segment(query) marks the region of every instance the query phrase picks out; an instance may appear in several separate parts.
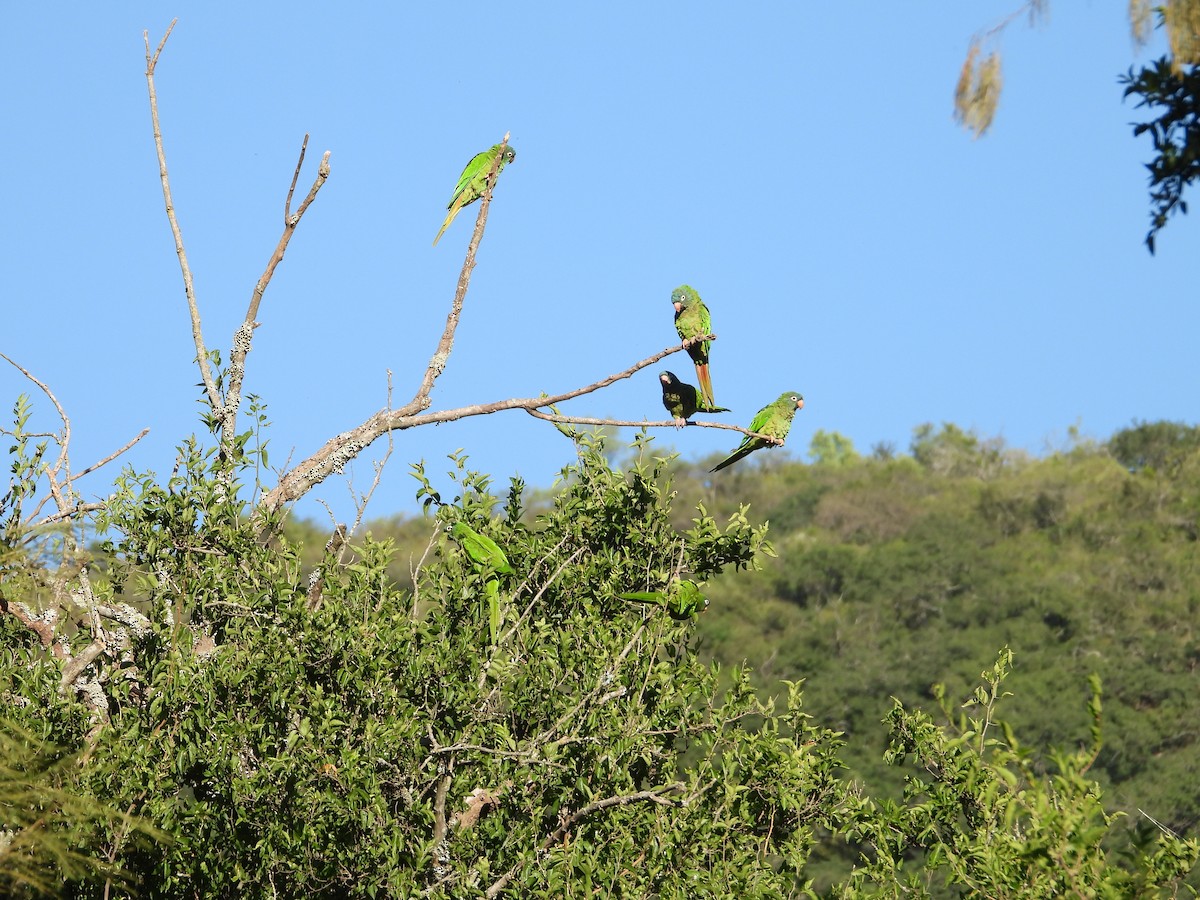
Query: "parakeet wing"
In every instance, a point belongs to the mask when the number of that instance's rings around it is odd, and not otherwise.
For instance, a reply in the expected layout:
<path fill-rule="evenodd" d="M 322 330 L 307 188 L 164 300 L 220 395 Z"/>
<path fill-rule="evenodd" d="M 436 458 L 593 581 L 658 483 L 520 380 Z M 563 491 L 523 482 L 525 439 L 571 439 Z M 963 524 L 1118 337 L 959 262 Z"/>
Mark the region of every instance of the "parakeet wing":
<path fill-rule="evenodd" d="M 463 522 L 458 522 L 451 528 L 451 534 L 458 542 L 477 566 L 488 566 L 497 573 L 510 574 L 513 570 L 503 550 L 491 539 L 477 532 Z"/>

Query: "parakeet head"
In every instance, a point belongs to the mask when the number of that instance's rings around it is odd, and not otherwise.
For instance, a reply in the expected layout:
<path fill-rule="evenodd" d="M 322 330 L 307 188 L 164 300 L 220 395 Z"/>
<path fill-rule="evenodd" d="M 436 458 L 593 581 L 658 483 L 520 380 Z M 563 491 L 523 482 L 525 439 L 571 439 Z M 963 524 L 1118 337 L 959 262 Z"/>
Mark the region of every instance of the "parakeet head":
<path fill-rule="evenodd" d="M 694 302 L 700 300 L 698 295 L 689 285 L 683 285 L 672 291 L 672 303 L 678 313 L 687 308 Z"/>
<path fill-rule="evenodd" d="M 659 377 L 664 387 L 673 387 L 679 385 L 680 383 L 679 379 L 672 372 L 663 370 Z"/>
<path fill-rule="evenodd" d="M 502 165 L 506 165 L 515 160 L 515 151 L 512 146 L 507 146 L 504 151 L 502 162 Z"/>
<path fill-rule="evenodd" d="M 790 392 L 782 396 L 780 400 L 784 400 L 790 405 L 794 405 L 796 410 L 802 409 L 804 406 L 804 396 L 798 392 Z"/>

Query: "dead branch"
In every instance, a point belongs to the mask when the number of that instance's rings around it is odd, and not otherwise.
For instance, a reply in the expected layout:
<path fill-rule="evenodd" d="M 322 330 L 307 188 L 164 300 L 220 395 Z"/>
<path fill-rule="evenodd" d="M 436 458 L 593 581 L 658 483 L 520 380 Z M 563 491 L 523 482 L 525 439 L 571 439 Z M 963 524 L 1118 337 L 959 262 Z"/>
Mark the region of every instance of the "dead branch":
<path fill-rule="evenodd" d="M 283 231 L 261 277 L 255 285 L 244 321 L 234 333 L 230 354 L 226 391 L 223 397 L 210 363 L 209 353 L 203 336 L 198 302 L 195 293 L 194 283 L 172 197 L 158 109 L 154 75 L 160 55 L 176 23 L 176 18 L 171 23 L 155 51 L 151 52 L 148 31 L 143 32 L 147 67 L 146 74 L 153 132 L 167 217 L 175 242 L 185 289 L 199 368 L 210 409 L 220 428 L 221 453 L 228 455 L 233 445 L 245 371 L 245 359 L 251 348 L 258 310 L 267 287 L 301 218 L 329 176 L 329 150 L 324 153 L 315 181 L 295 214 L 291 213 L 291 202 L 305 156 L 309 135 L 305 135 L 298 161 L 286 198 Z"/>
<path fill-rule="evenodd" d="M 537 418 L 555 423 L 623 427 L 655 428 L 678 427 L 673 420 L 660 421 L 638 420 L 617 420 L 588 417 L 566 416 L 558 414 L 549 414 L 537 409 L 525 409 L 529 414 Z M 689 420 L 686 425 L 707 428 L 735 431 L 747 436 L 761 439 L 772 445 L 783 446 L 785 442 L 776 438 L 731 424 L 703 421 L 693 421 Z"/>
<path fill-rule="evenodd" d="M 54 407 L 62 423 L 61 431 L 42 435 L 55 441 L 59 448 L 58 457 L 44 471 L 49 492 L 34 508 L 22 524 L 26 527 L 36 527 L 77 517 L 82 514 L 102 508 L 103 504 L 96 503 L 86 504 L 82 503 L 73 485 L 76 481 L 122 455 L 148 433 L 149 429 L 145 429 L 122 447 L 77 474 L 71 475 L 69 453 L 71 434 L 71 423 L 63 407 L 49 387 L 29 371 L 4 353 L 0 353 L 0 358 L 5 360 L 42 391 Z M 34 522 L 47 502 L 53 499 L 59 512 L 46 517 L 35 526 Z"/>
<path fill-rule="evenodd" d="M 290 213 L 290 204 L 295 185 L 305 154 L 309 135 L 305 134 L 295 174 L 288 192 L 282 233 L 263 273 L 255 285 L 244 321 L 235 332 L 229 357 L 228 386 L 223 405 L 213 407 L 214 414 L 219 416 L 221 423 L 221 444 L 223 452 L 231 448 L 236 434 L 236 422 L 241 400 L 241 390 L 245 375 L 245 360 L 251 348 L 253 332 L 258 326 L 256 319 L 262 299 L 278 265 L 283 259 L 288 245 L 300 221 L 330 174 L 330 150 L 324 153 L 314 181 L 307 195 L 294 215 Z"/>
<path fill-rule="evenodd" d="M 67 510 L 73 505 L 69 501 L 69 494 L 63 491 L 63 484 L 57 476 L 65 466 L 67 476 L 65 480 L 68 492 L 70 491 L 69 446 L 71 435 L 70 421 L 64 409 L 48 386 L 29 371 L 4 354 L 0 353 L 1 357 L 11 364 L 42 391 L 55 408 L 63 425 L 62 431 L 51 436 L 59 446 L 59 453 L 54 463 L 48 466 L 45 471 L 50 492 L 60 512 Z M 40 503 L 37 509 L 42 508 Z"/>
<path fill-rule="evenodd" d="M 158 59 L 178 19 L 173 19 L 156 50 L 151 54 L 148 31 L 143 32 L 147 66 L 146 72 L 154 141 L 158 158 L 161 182 L 167 216 L 174 239 L 185 289 L 200 372 L 211 410 L 218 411 L 222 407 L 219 389 L 210 365 L 208 351 L 204 343 L 198 306 L 195 294 L 194 283 L 172 197 L 157 104 L 154 75 Z"/>
<path fill-rule="evenodd" d="M 624 379 L 670 355 L 685 349 L 696 341 L 714 339 L 711 334 L 666 348 L 617 373 L 585 386 L 559 394 L 527 398 L 515 398 L 427 413 L 418 413 L 414 405 L 418 398 L 397 410 L 385 409 L 376 413 L 354 429 L 335 436 L 309 458 L 283 475 L 278 486 L 266 494 L 260 503 L 260 510 L 272 512 L 302 496 L 330 475 L 340 473 L 346 464 L 355 458 L 379 436 L 391 431 L 450 421 L 512 409 L 537 409 L 590 393 Z"/>
<path fill-rule="evenodd" d="M 88 666 L 107 649 L 106 643 L 101 636 L 97 636 L 85 649 L 78 654 L 64 667 L 61 679 L 60 690 L 65 693 L 74 683 Z"/>
<path fill-rule="evenodd" d="M 309 588 L 307 595 L 307 608 L 311 611 L 315 611 L 321 604 L 326 568 L 336 562 L 346 543 L 347 530 L 345 525 L 338 523 L 335 528 L 333 533 L 325 548 L 325 552 L 322 562 L 311 574 Z"/>
<path fill-rule="evenodd" d="M 150 428 L 144 428 L 141 432 L 120 448 L 92 465 L 87 467 L 72 478 L 71 481 L 77 480 L 111 462 L 129 450 L 139 441 L 149 433 Z"/>

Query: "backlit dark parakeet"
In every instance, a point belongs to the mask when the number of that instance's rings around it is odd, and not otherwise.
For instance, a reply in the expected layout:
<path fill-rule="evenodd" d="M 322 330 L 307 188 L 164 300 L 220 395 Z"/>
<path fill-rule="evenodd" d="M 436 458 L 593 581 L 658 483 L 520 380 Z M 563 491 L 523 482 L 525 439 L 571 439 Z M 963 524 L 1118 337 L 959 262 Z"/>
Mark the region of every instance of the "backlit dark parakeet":
<path fill-rule="evenodd" d="M 475 155 L 464 168 L 447 208 L 449 212 L 433 243 L 434 247 L 446 229 L 462 208 L 480 199 L 488 188 L 488 177 L 498 155 L 500 159 L 497 175 L 511 162 L 515 159 L 515 150 L 510 146 L 498 144 L 487 150 Z"/>
<path fill-rule="evenodd" d="M 686 284 L 675 289 L 672 293 L 672 303 L 675 309 L 675 325 L 682 341 L 712 333 L 710 312 L 695 290 Z M 709 368 L 710 341 L 703 341 L 689 347 L 687 352 L 694 363 L 706 406 L 716 407 Z"/>
<path fill-rule="evenodd" d="M 450 536 L 462 547 L 469 557 L 476 572 L 484 574 L 513 574 L 514 570 L 510 564 L 504 551 L 490 538 L 477 532 L 461 520 L 448 529 Z M 485 592 L 490 643 L 495 644 L 500 626 L 499 580 L 489 577 L 485 584 Z"/>
<path fill-rule="evenodd" d="M 776 438 L 782 442 L 789 432 L 795 413 L 804 406 L 804 397 L 798 392 L 785 392 L 777 400 L 760 410 L 752 420 L 748 430 Z M 715 472 L 741 460 L 752 452 L 766 446 L 773 446 L 763 439 L 747 435 L 733 453 L 709 471 Z"/>
<path fill-rule="evenodd" d="M 729 412 L 727 408 L 711 407 L 706 404 L 700 391 L 695 386 L 682 382 L 670 371 L 663 371 L 659 376 L 662 387 L 662 401 L 664 406 L 674 419 L 677 427 L 683 427 L 695 412 L 712 413 Z"/>
<path fill-rule="evenodd" d="M 686 620 L 706 610 L 710 603 L 695 582 L 688 580 L 677 580 L 671 587 L 669 593 L 659 592 L 634 592 L 618 594 L 619 599 L 635 602 L 647 603 L 663 607 L 672 618 L 678 620 Z"/>

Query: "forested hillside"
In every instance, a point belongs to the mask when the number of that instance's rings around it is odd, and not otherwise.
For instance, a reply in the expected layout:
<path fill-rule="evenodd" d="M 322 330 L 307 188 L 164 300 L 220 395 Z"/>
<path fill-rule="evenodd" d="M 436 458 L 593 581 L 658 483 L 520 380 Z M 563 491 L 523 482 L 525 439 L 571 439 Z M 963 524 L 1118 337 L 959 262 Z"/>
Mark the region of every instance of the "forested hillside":
<path fill-rule="evenodd" d="M 759 573 L 724 578 L 713 587 L 714 607 L 699 629 L 713 656 L 730 662 L 746 657 L 765 678 L 805 678 L 806 707 L 821 723 L 847 733 L 846 760 L 862 778 L 881 781 L 882 719 L 893 697 L 928 708 L 930 684 L 945 680 L 951 696 L 962 695 L 1002 645 L 1013 648 L 1017 664 L 1007 686 L 1016 695 L 1007 710 L 1020 735 L 1037 746 L 1070 747 L 1087 739 L 1086 695 L 1088 674 L 1099 674 L 1105 690 L 1104 746 L 1092 772 L 1110 783 L 1109 798 L 1135 815 L 1139 808 L 1179 831 L 1191 833 L 1200 814 L 1200 545 L 1200 431 L 1162 422 L 1121 431 L 1105 447 L 1088 444 L 1033 460 L 968 436 L 952 426 L 917 432 L 911 456 L 863 458 L 846 455 L 807 465 L 748 467 L 719 483 L 710 505 L 720 519 L 726 497 L 752 500 L 753 519 L 767 518 L 777 555 Z M 698 489 L 688 477 L 679 479 L 681 494 Z"/>

